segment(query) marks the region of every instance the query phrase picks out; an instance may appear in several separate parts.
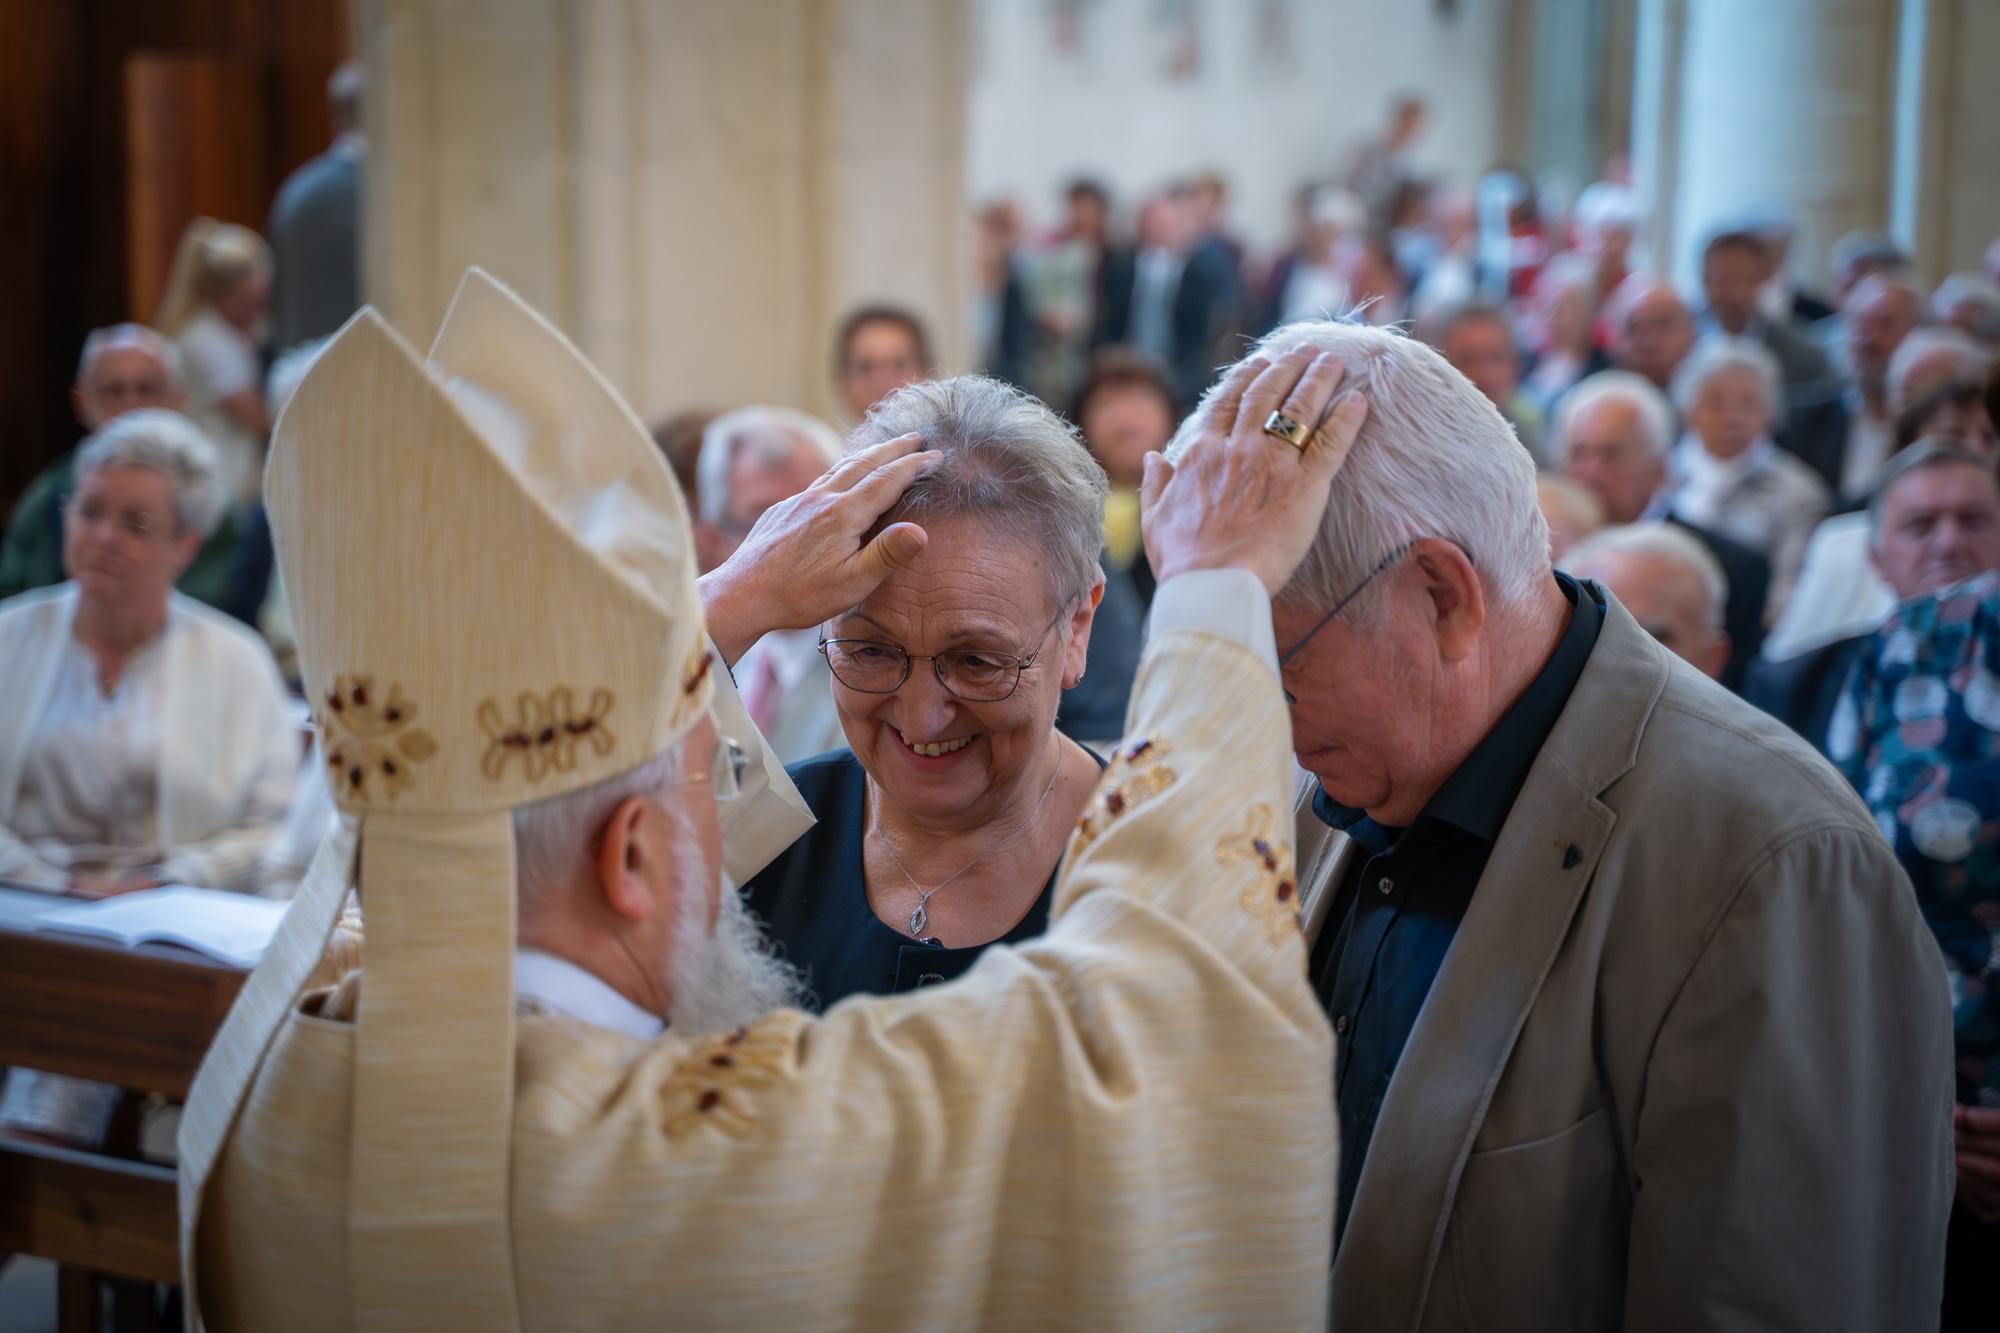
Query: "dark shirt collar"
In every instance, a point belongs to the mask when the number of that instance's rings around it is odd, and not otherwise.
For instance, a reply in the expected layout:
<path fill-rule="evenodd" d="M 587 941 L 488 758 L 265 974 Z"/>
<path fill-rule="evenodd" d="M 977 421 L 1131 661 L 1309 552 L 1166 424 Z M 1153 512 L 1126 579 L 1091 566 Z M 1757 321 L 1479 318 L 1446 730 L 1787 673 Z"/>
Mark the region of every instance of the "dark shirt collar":
<path fill-rule="evenodd" d="M 1594 647 L 1605 611 L 1596 594 L 1582 595 L 1584 587 L 1559 570 L 1553 576 L 1575 610 L 1549 661 L 1523 694 L 1432 797 L 1417 818 L 1445 822 L 1489 843 L 1496 839 L 1541 748 L 1564 709 Z M 1380 825 L 1361 810 L 1337 804 L 1316 784 L 1311 807 L 1321 821 L 1354 837 L 1370 855 L 1378 855 L 1395 844 L 1403 830 Z"/>

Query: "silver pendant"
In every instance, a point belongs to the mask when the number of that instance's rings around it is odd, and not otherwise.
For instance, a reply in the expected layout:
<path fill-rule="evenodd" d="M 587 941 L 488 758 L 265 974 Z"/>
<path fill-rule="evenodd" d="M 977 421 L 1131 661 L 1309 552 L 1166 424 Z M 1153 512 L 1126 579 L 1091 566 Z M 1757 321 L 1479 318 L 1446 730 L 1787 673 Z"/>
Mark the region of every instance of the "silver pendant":
<path fill-rule="evenodd" d="M 909 918 L 909 932 L 913 937 L 921 938 L 923 929 L 927 923 L 927 916 L 924 905 L 920 903 L 913 911 Z"/>

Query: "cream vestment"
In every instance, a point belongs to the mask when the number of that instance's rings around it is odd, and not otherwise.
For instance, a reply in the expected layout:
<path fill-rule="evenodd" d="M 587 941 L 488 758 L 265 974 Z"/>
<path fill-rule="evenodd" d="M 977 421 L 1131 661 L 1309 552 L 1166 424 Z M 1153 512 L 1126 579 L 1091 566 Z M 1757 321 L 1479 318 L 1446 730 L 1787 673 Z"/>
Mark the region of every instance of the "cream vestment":
<path fill-rule="evenodd" d="M 515 1016 L 510 806 L 626 771 L 694 725 L 715 685 L 721 731 L 748 726 L 704 652 L 682 502 L 642 430 L 562 338 L 478 273 L 468 277 L 426 369 L 372 313 L 357 316 L 312 371 L 277 433 L 269 499 L 314 697 L 328 697 L 329 764 L 347 827 L 324 848 L 279 936 L 205 1065 L 181 1133 L 188 1296 L 209 1329 L 1074 1328 L 1313 1328 L 1325 1318 L 1335 1157 L 1330 1030 L 1307 985 L 1288 835 L 1288 722 L 1267 641 L 1164 619 L 1135 684 L 1129 730 L 1072 838 L 1046 936 L 1020 948 L 994 948 L 960 981 L 905 996 L 854 998 L 818 1019 L 788 1009 L 735 1033 L 632 1036 L 546 1010 Z M 332 992 L 300 993 L 359 830 L 367 969 Z M 726 832 L 739 879 L 799 830 L 768 769 L 761 806 Z"/>

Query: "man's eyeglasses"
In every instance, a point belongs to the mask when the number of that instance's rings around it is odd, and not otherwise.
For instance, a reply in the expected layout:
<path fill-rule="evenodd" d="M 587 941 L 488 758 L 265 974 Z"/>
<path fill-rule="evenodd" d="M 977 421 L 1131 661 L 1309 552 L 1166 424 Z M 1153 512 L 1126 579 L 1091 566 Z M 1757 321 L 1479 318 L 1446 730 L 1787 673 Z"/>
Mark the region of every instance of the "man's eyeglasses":
<path fill-rule="evenodd" d="M 1373 569 L 1291 648 L 1280 657 L 1278 664 L 1281 674 L 1285 666 L 1304 649 L 1321 630 L 1336 617 L 1380 574 L 1412 549 L 1414 542 L 1406 542 L 1385 556 Z M 1299 699 L 1287 688 L 1284 692 L 1288 705 L 1296 706 Z"/>
<path fill-rule="evenodd" d="M 971 702 L 997 702 L 1012 696 L 1024 671 L 1038 660 L 1042 644 L 1068 611 L 1066 606 L 1037 639 L 1034 651 L 1023 655 L 984 649 L 956 649 L 933 655 L 911 655 L 898 646 L 864 639 L 821 639 L 818 646 L 838 682 L 859 693 L 892 694 L 906 682 L 912 661 L 929 660 L 942 687 L 956 697 Z"/>
<path fill-rule="evenodd" d="M 708 771 L 686 775 L 681 781 L 687 783 L 707 781 L 712 783 L 715 798 L 719 803 L 733 801 L 740 796 L 748 764 L 748 755 L 735 740 L 718 733 L 711 758 L 711 766 Z"/>

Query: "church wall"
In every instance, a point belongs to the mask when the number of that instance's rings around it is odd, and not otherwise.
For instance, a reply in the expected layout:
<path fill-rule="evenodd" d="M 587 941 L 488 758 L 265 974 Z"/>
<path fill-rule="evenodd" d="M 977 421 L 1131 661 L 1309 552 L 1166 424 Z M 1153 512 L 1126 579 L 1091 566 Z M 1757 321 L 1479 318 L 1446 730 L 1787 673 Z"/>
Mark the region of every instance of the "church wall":
<path fill-rule="evenodd" d="M 966 171 L 974 200 L 1013 196 L 1031 222 L 1054 222 L 1064 182 L 1083 172 L 1104 179 L 1127 210 L 1140 194 L 1196 169 L 1218 169 L 1231 184 L 1230 224 L 1257 250 L 1271 250 L 1289 239 L 1292 195 L 1300 184 L 1338 174 L 1361 143 L 1381 130 L 1389 101 L 1401 91 L 1419 92 L 1431 106 L 1431 122 L 1414 155 L 1423 171 L 1469 187 L 1500 153 L 1499 104 L 1503 23 L 1512 6 L 1492 0 L 1245 0 L 1231 4 L 1146 0 L 977 0 Z"/>

